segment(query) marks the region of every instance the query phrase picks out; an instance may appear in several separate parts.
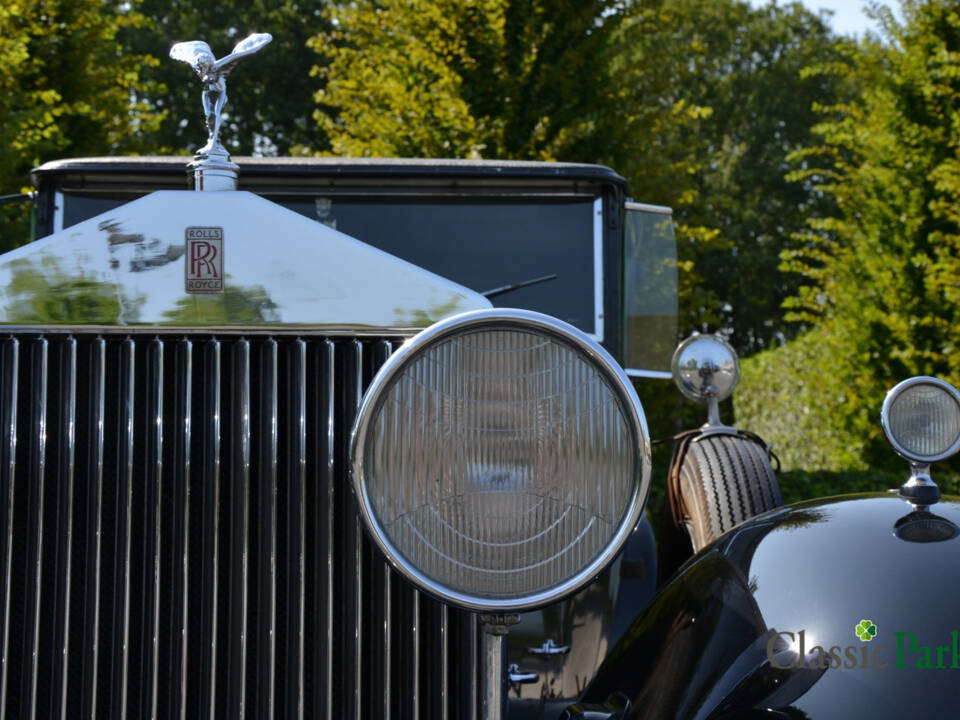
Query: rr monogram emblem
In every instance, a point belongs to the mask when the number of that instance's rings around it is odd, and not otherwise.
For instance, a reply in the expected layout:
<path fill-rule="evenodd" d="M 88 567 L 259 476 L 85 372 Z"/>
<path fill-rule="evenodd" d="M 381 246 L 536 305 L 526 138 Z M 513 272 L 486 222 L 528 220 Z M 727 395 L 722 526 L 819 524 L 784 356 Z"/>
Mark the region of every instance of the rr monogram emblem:
<path fill-rule="evenodd" d="M 185 278 L 185 289 L 187 293 L 222 293 L 224 289 L 223 278 L 223 229 L 218 227 L 191 227 L 186 229 Z"/>

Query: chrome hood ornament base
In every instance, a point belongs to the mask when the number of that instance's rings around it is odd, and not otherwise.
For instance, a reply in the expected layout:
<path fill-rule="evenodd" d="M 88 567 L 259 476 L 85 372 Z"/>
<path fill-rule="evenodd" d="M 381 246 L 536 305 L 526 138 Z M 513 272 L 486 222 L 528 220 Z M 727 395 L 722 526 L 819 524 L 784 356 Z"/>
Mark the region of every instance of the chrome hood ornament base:
<path fill-rule="evenodd" d="M 217 60 L 208 44 L 202 41 L 192 41 L 177 43 L 170 49 L 170 57 L 191 65 L 203 83 L 203 106 L 208 132 L 207 143 L 196 152 L 194 159 L 188 166 L 194 177 L 195 190 L 236 190 L 239 167 L 231 162 L 229 153 L 219 140 L 223 108 L 227 100 L 226 79 L 239 60 L 258 51 L 272 40 L 270 33 L 254 33 L 238 43 L 230 54 Z"/>

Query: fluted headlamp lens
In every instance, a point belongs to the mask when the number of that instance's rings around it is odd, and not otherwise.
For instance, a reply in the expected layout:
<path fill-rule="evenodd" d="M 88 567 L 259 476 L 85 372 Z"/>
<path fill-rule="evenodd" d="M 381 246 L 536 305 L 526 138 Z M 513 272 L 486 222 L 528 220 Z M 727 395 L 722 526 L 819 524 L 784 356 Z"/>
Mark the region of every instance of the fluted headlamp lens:
<path fill-rule="evenodd" d="M 888 439 L 897 451 L 909 459 L 919 462 L 936 462 L 952 455 L 960 448 L 960 393 L 946 382 L 933 378 L 920 377 L 908 380 L 891 390 L 884 404 L 881 416 Z"/>
<path fill-rule="evenodd" d="M 622 382 L 600 348 L 559 328 L 560 322 L 532 313 L 521 313 L 528 320 L 480 312 L 471 320 L 454 323 L 401 350 L 381 372 L 365 400 L 355 438 L 355 485 L 372 532 L 392 560 L 425 588 L 451 602 L 478 609 L 533 607 L 558 597 L 594 576 L 633 526 L 645 499 L 649 459 L 643 415 L 628 382 Z"/>

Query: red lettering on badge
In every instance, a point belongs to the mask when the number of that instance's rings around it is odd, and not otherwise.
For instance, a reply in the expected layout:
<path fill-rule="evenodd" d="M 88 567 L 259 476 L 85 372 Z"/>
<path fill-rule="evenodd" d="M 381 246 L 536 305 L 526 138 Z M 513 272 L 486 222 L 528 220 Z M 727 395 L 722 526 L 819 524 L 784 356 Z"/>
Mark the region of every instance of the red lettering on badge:
<path fill-rule="evenodd" d="M 186 229 L 185 238 L 186 243 L 185 286 L 186 293 L 222 293 L 224 288 L 223 283 L 224 274 L 223 253 L 223 229 L 211 227 L 191 227 Z"/>
<path fill-rule="evenodd" d="M 191 275 L 197 278 L 205 276 L 218 277 L 216 266 L 214 262 L 218 254 L 216 247 L 212 244 L 205 241 L 193 241 L 191 251 L 192 251 L 191 260 Z"/>

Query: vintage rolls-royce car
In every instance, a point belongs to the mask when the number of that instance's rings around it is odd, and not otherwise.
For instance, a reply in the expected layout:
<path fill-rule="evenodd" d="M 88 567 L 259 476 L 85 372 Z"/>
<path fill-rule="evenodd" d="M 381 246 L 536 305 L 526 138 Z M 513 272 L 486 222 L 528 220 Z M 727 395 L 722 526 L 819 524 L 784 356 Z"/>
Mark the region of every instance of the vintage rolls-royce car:
<path fill-rule="evenodd" d="M 960 449 L 960 394 L 941 380 L 913 377 L 892 390 L 881 412 L 887 437 L 913 467 L 899 491 L 783 507 L 764 443 L 720 422 L 716 405 L 737 383 L 737 358 L 720 337 L 698 336 L 675 348 L 677 299 L 676 252 L 669 209 L 632 203 L 625 181 L 609 168 L 575 164 L 476 161 L 231 159 L 217 138 L 227 70 L 270 39 L 254 35 L 220 61 L 201 43 L 180 43 L 171 53 L 201 73 L 210 135 L 184 175 L 184 158 L 89 158 L 52 162 L 35 169 L 37 239 L 0 257 L 0 717 L 418 718 L 885 717 L 952 711 L 960 662 L 957 620 L 960 504 L 938 492 L 928 466 Z M 673 379 L 685 395 L 708 405 L 707 424 L 679 437 L 669 472 L 669 506 L 685 547 L 682 566 L 659 586 L 654 534 L 643 513 L 651 480 L 650 437 L 631 378 Z"/>

